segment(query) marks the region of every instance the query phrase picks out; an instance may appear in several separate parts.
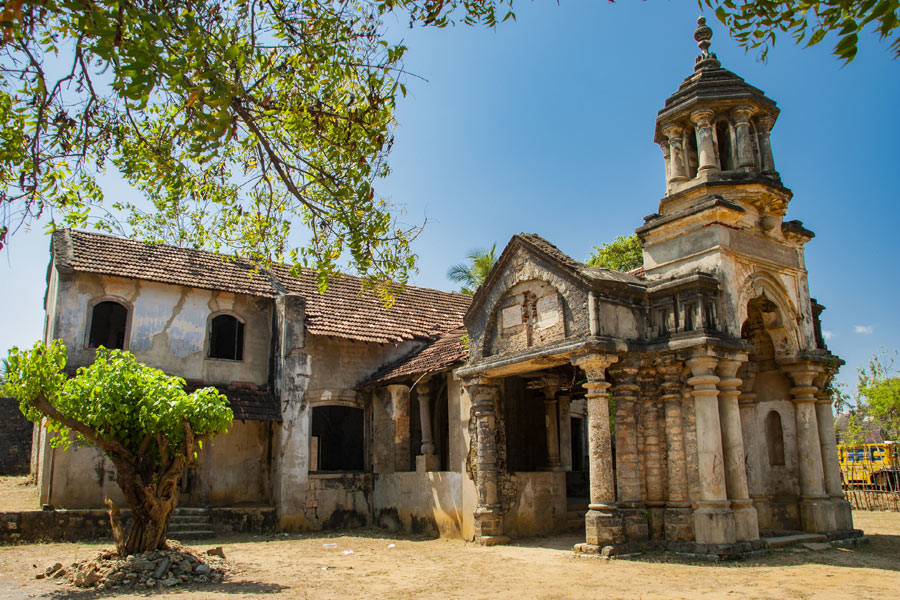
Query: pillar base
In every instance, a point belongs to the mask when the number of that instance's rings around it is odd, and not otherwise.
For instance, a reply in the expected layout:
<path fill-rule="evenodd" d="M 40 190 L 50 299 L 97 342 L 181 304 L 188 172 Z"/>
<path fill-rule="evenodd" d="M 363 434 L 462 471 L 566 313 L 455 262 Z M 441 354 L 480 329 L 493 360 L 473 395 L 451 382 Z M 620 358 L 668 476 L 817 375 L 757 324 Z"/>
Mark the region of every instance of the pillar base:
<path fill-rule="evenodd" d="M 490 546 L 501 545 L 506 544 L 510 542 L 510 538 L 505 536 L 477 536 L 474 540 L 476 544 L 486 546 Z"/>
<path fill-rule="evenodd" d="M 835 523 L 835 528 L 838 530 L 853 530 L 853 523 L 851 505 L 848 500 L 841 498 L 832 498 L 830 501 L 833 508 Z"/>
<path fill-rule="evenodd" d="M 800 503 L 800 514 L 803 531 L 813 533 L 824 533 L 836 529 L 835 522 L 835 515 L 833 509 L 833 504 L 825 498 L 803 498 Z"/>
<path fill-rule="evenodd" d="M 594 546 L 604 546 L 622 543 L 625 541 L 625 530 L 622 517 L 615 509 L 602 511 L 594 509 L 590 509 L 585 516 L 585 526 L 586 544 Z"/>
<path fill-rule="evenodd" d="M 735 499 L 731 500 L 731 505 L 734 516 L 735 526 L 735 536 L 737 541 L 751 541 L 759 539 L 759 523 L 758 514 L 751 499 Z"/>
<path fill-rule="evenodd" d="M 648 518 L 650 535 L 651 539 L 661 540 L 665 538 L 665 507 L 664 506 L 648 506 Z"/>
<path fill-rule="evenodd" d="M 639 541 L 648 540 L 650 536 L 647 514 L 645 508 L 622 508 L 618 510 L 622 514 L 625 534 L 628 541 Z"/>
<path fill-rule="evenodd" d="M 416 455 L 416 472 L 440 471 L 440 456 L 436 455 Z"/>
<path fill-rule="evenodd" d="M 665 525 L 665 539 L 671 541 L 689 541 L 693 540 L 693 533 L 692 510 L 688 507 L 669 507 L 665 509 L 664 519 Z"/>
<path fill-rule="evenodd" d="M 493 540 L 509 539 L 503 536 L 502 523 L 502 514 L 500 508 L 495 506 L 488 506 L 490 507 L 477 508 L 475 512 L 475 541 L 484 545 L 494 545 L 506 542 L 503 541 L 497 541 L 490 543 Z"/>
<path fill-rule="evenodd" d="M 694 530 L 694 538 L 697 543 L 706 544 L 730 544 L 735 542 L 735 521 L 733 511 L 725 506 L 729 504 L 725 502 L 723 507 L 705 507 L 699 508 L 693 512 Z"/>

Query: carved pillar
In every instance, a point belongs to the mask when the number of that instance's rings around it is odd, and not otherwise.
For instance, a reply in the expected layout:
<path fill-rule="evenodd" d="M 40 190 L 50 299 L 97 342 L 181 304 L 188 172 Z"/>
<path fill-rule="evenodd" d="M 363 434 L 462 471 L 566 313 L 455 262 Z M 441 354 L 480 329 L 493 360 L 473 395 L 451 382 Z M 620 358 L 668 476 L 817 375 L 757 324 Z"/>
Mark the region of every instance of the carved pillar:
<path fill-rule="evenodd" d="M 823 373 L 813 381 L 818 390 L 815 394 L 816 398 L 816 413 L 823 463 L 825 486 L 825 490 L 833 507 L 835 530 L 849 530 L 853 528 L 852 516 L 850 503 L 846 499 L 843 492 L 841 482 L 841 470 L 838 456 L 831 399 L 827 386 L 830 381 L 830 375 Z"/>
<path fill-rule="evenodd" d="M 684 424 L 682 414 L 682 380 L 683 364 L 672 357 L 667 357 L 657 366 L 662 379 L 660 400 L 664 404 L 666 437 L 666 456 L 668 492 L 665 513 L 665 540 L 686 541 L 692 539 L 691 507 L 685 446 Z"/>
<path fill-rule="evenodd" d="M 832 506 L 827 500 L 818 422 L 815 405 L 818 388 L 812 385 L 815 378 L 821 374 L 822 366 L 809 361 L 804 361 L 784 366 L 795 386 L 791 389 L 795 410 L 801 501 L 800 509 L 802 525 L 805 531 L 820 533 L 835 529 L 835 520 Z"/>
<path fill-rule="evenodd" d="M 723 449 L 727 495 L 734 515 L 735 535 L 738 541 L 759 540 L 758 516 L 750 498 L 745 467 L 744 447 L 738 399 L 740 392 L 741 381 L 736 374 L 742 363 L 747 360 L 747 355 L 739 355 L 739 358 L 721 358 L 717 366 L 717 373 L 720 378 L 718 385 L 719 393 L 718 399 Z"/>
<path fill-rule="evenodd" d="M 734 121 L 736 144 L 737 168 L 747 171 L 757 169 L 756 159 L 754 154 L 749 121 L 751 114 L 751 109 L 747 106 L 740 106 L 735 108 L 731 112 L 731 116 Z"/>
<path fill-rule="evenodd" d="M 775 173 L 774 160 L 770 137 L 770 132 L 775 120 L 771 116 L 763 115 L 756 118 L 758 137 L 758 143 L 761 163 L 760 168 L 762 172 L 771 174 Z"/>
<path fill-rule="evenodd" d="M 663 153 L 665 166 L 665 179 L 667 183 L 670 181 L 671 161 L 671 154 L 669 146 L 668 140 L 659 143 Z"/>
<path fill-rule="evenodd" d="M 570 397 L 567 395 L 563 395 L 558 398 L 559 430 L 560 464 L 563 471 L 572 471 L 573 466 L 572 455 L 572 435 L 570 409 Z"/>
<path fill-rule="evenodd" d="M 663 453 L 664 440 L 660 440 L 660 404 L 657 396 L 656 371 L 650 362 L 646 361 L 640 368 L 637 377 L 641 395 L 639 409 L 641 414 L 640 427 L 642 446 L 640 454 L 644 461 L 644 479 L 651 537 L 660 540 L 664 535 L 664 512 L 666 501 L 666 468 Z"/>
<path fill-rule="evenodd" d="M 560 386 L 560 381 L 558 377 L 547 376 L 541 378 L 540 385 L 544 395 L 546 437 L 548 450 L 547 465 L 551 470 L 560 470 L 561 463 L 560 458 L 558 427 L 558 404 L 556 398 L 556 394 Z"/>
<path fill-rule="evenodd" d="M 674 183 L 687 180 L 686 169 L 682 137 L 683 128 L 680 125 L 672 124 L 664 128 L 663 133 L 668 139 L 669 151 L 670 155 L 669 162 L 669 176 L 668 183 Z"/>
<path fill-rule="evenodd" d="M 763 430 L 759 421 L 757 397 L 753 391 L 756 373 L 752 365 L 748 365 L 744 373 L 738 399 L 742 434 L 744 446 L 747 483 L 749 496 L 757 512 L 757 520 L 764 528 L 770 523 L 768 502 L 765 490 L 765 446 L 763 442 Z"/>
<path fill-rule="evenodd" d="M 422 379 L 416 385 L 417 396 L 419 404 L 419 408 L 422 439 L 420 454 L 416 456 L 416 471 L 440 471 L 440 457 L 435 454 L 435 448 L 432 433 L 430 407 L 431 385 L 430 379 Z"/>
<path fill-rule="evenodd" d="M 718 358 L 710 354 L 697 354 L 686 362 L 693 376 L 686 382 L 692 387 L 696 425 L 698 470 L 699 474 L 699 497 L 696 501 L 697 509 L 693 512 L 695 541 L 699 543 L 733 543 L 735 539 L 734 516 L 727 497 L 718 403 L 717 398 L 719 377 L 715 375 Z"/>
<path fill-rule="evenodd" d="M 587 405 L 590 472 L 590 497 L 589 510 L 585 517 L 586 543 L 578 547 L 581 551 L 595 552 L 604 546 L 623 542 L 625 538 L 622 518 L 616 506 L 614 475 L 609 420 L 609 407 L 607 390 L 610 384 L 605 380 L 605 369 L 618 359 L 612 354 L 591 353 L 577 358 L 572 362 L 586 373 L 587 381 L 584 385 L 587 391 L 585 398 Z"/>
<path fill-rule="evenodd" d="M 638 439 L 639 435 L 636 416 L 637 401 L 640 390 L 636 378 L 639 363 L 631 358 L 610 367 L 610 373 L 615 385 L 611 388 L 616 410 L 615 416 L 616 430 L 616 469 L 618 504 L 623 517 L 626 535 L 629 540 L 649 540 L 649 526 L 645 504 L 643 500 Z"/>
<path fill-rule="evenodd" d="M 410 424 L 409 387 L 404 385 L 390 385 L 386 387 L 391 395 L 393 412 L 394 430 L 394 471 L 410 471 L 411 442 L 410 437 Z"/>
<path fill-rule="evenodd" d="M 484 379 L 466 385 L 472 402 L 472 415 L 476 422 L 475 432 L 476 453 L 474 471 L 477 496 L 477 504 L 475 512 L 475 542 L 485 545 L 493 545 L 505 543 L 510 539 L 503 535 L 502 520 L 502 506 L 499 486 L 500 480 L 499 450 L 497 446 L 497 418 L 495 412 L 495 400 L 499 392 L 498 386 L 491 381 Z"/>
<path fill-rule="evenodd" d="M 719 170 L 720 166 L 716 158 L 716 149 L 714 141 L 711 122 L 714 112 L 710 109 L 701 109 L 691 113 L 691 120 L 695 125 L 696 136 L 698 152 L 698 171 Z"/>

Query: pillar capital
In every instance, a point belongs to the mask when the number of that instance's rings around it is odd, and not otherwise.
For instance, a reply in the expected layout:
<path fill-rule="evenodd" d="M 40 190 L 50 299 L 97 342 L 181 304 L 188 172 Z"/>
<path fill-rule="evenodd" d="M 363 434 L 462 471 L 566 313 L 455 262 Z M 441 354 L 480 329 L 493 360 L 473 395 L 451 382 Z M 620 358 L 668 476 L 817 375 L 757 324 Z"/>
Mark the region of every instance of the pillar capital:
<path fill-rule="evenodd" d="M 431 377 L 424 377 L 416 382 L 414 386 L 419 396 L 428 396 L 431 391 Z"/>
<path fill-rule="evenodd" d="M 711 127 L 711 121 L 715 113 L 712 109 L 706 108 L 701 108 L 690 113 L 690 118 L 693 123 L 699 127 Z"/>
<path fill-rule="evenodd" d="M 756 120 L 757 128 L 760 133 L 768 134 L 771 130 L 775 122 L 775 118 L 770 115 L 766 114 L 762 114 L 757 116 Z"/>
<path fill-rule="evenodd" d="M 582 369 L 586 374 L 588 381 L 588 385 L 599 383 L 604 383 L 603 391 L 611 385 L 606 381 L 605 372 L 608 367 L 619 360 L 616 354 L 590 352 L 572 358 L 572 364 Z"/>
<path fill-rule="evenodd" d="M 526 385 L 528 389 L 537 390 L 541 390 L 544 394 L 546 400 L 554 400 L 557 392 L 561 389 L 564 380 L 557 374 L 551 373 L 536 377 L 527 381 Z"/>
<path fill-rule="evenodd" d="M 671 140 L 676 139 L 680 141 L 680 137 L 684 129 L 682 125 L 677 123 L 670 123 L 663 127 L 662 132 L 665 136 Z"/>
<path fill-rule="evenodd" d="M 788 376 L 794 384 L 795 387 L 791 390 L 792 394 L 799 395 L 805 397 L 813 394 L 819 389 L 814 385 L 814 381 L 824 372 L 824 367 L 820 363 L 806 360 L 782 365 L 782 369 Z"/>
<path fill-rule="evenodd" d="M 741 105 L 733 108 L 730 112 L 730 116 L 734 119 L 737 124 L 742 124 L 748 122 L 752 115 L 752 108 L 747 105 Z"/>

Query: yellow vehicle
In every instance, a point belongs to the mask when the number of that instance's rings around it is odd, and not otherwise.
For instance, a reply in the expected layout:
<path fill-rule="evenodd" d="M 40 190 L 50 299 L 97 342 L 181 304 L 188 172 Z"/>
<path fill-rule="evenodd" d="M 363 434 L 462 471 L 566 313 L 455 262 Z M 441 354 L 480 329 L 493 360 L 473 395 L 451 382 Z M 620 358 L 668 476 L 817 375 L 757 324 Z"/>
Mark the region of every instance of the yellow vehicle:
<path fill-rule="evenodd" d="M 851 445 L 842 443 L 837 446 L 844 484 L 852 486 L 876 487 L 893 491 L 900 491 L 900 443 L 894 442 L 885 442 Z"/>

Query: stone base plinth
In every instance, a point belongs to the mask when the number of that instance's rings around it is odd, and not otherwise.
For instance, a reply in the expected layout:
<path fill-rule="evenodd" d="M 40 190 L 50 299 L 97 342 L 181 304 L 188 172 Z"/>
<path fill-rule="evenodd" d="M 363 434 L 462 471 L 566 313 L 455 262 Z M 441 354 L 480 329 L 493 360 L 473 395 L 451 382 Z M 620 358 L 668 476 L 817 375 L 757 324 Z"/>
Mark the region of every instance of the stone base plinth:
<path fill-rule="evenodd" d="M 574 545 L 573 550 L 576 554 L 588 556 L 595 556 L 612 559 L 618 557 L 635 556 L 654 551 L 670 552 L 682 556 L 715 562 L 723 560 L 734 560 L 761 557 L 768 553 L 769 549 L 765 540 L 759 540 L 726 544 L 703 544 L 687 541 L 653 540 L 647 540 L 640 542 L 628 542 L 621 544 L 600 546 L 586 543 Z"/>
<path fill-rule="evenodd" d="M 737 541 L 750 541 L 759 539 L 758 515 L 750 499 L 744 499 L 742 500 L 732 500 L 732 510 L 734 515 L 735 529 L 735 537 Z"/>
<path fill-rule="evenodd" d="M 670 507 L 665 509 L 665 539 L 672 541 L 689 541 L 693 539 L 693 530 L 692 509 L 685 507 Z"/>
<path fill-rule="evenodd" d="M 650 535 L 647 514 L 646 510 L 642 508 L 619 509 L 623 517 L 626 539 L 630 541 L 640 541 L 649 539 Z"/>
<path fill-rule="evenodd" d="M 842 498 L 833 498 L 829 501 L 832 503 L 835 522 L 835 529 L 840 530 L 853 530 L 853 525 L 852 514 L 850 502 Z"/>
<path fill-rule="evenodd" d="M 604 511 L 590 509 L 585 516 L 585 524 L 586 544 L 603 547 L 608 545 L 619 544 L 625 541 L 625 531 L 622 517 L 616 510 Z"/>
<path fill-rule="evenodd" d="M 416 471 L 421 472 L 440 471 L 440 456 L 436 455 L 416 455 Z"/>
<path fill-rule="evenodd" d="M 703 507 L 693 511 L 694 529 L 694 537 L 696 542 L 700 544 L 731 544 L 736 541 L 734 515 L 730 508 L 717 508 Z"/>
<path fill-rule="evenodd" d="M 801 524 L 804 531 L 812 533 L 824 533 L 838 529 L 835 524 L 834 506 L 828 499 L 808 498 L 800 501 L 800 508 Z"/>
<path fill-rule="evenodd" d="M 499 507 L 485 507 L 476 509 L 475 514 L 475 538 L 477 542 L 480 539 L 489 541 L 494 538 L 508 540 L 503 534 L 502 521 L 502 514 Z M 494 545 L 506 542 L 497 542 L 495 544 L 485 543 L 483 545 Z"/>
<path fill-rule="evenodd" d="M 651 539 L 665 539 L 665 506 L 649 506 L 647 510 L 648 514 L 649 530 Z"/>
<path fill-rule="evenodd" d="M 510 542 L 510 538 L 505 536 L 477 536 L 474 540 L 477 544 L 485 546 L 492 546 L 505 544 Z"/>

